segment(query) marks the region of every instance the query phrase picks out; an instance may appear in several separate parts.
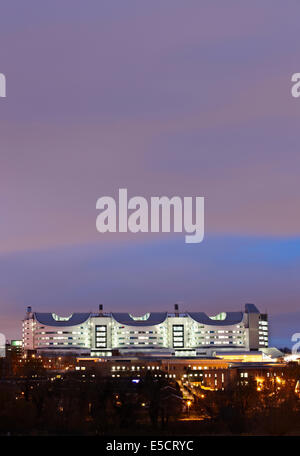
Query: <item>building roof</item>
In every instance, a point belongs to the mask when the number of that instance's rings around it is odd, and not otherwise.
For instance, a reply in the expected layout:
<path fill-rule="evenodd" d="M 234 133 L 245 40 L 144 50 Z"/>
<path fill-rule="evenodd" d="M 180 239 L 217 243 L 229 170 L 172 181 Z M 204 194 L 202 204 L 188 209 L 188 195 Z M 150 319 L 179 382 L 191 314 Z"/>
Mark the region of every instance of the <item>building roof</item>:
<path fill-rule="evenodd" d="M 260 350 L 266 355 L 273 359 L 274 358 L 279 358 L 284 356 L 284 353 L 275 347 L 264 347 Z"/>
<path fill-rule="evenodd" d="M 259 314 L 260 312 L 257 307 L 254 304 L 248 303 L 246 304 L 245 305 L 245 312 L 250 313 L 257 313 Z"/>
<path fill-rule="evenodd" d="M 210 318 L 206 313 L 202 312 L 189 312 L 188 314 L 191 318 L 199 323 L 206 325 L 215 326 L 221 326 L 234 325 L 242 322 L 243 318 L 243 312 L 227 312 L 226 314 L 226 318 L 223 320 L 219 320 Z"/>
<path fill-rule="evenodd" d="M 56 320 L 54 317 L 55 314 L 49 313 L 43 313 L 35 312 L 34 315 L 37 321 L 41 324 L 47 326 L 54 326 L 59 327 L 74 326 L 82 324 L 89 319 L 89 318 L 91 314 L 89 313 L 74 313 L 66 320 Z"/>
<path fill-rule="evenodd" d="M 154 313 L 150 313 L 148 318 L 144 320 L 136 320 L 128 313 L 113 313 L 111 314 L 114 319 L 119 323 L 123 325 L 132 326 L 148 326 L 157 325 L 163 323 L 167 317 L 167 312 L 152 312 Z"/>
<path fill-rule="evenodd" d="M 149 313 L 141 317 L 135 317 L 128 313 L 113 312 L 104 316 L 112 316 L 119 324 L 129 326 L 140 326 L 144 327 L 157 325 L 163 323 L 170 314 L 166 312 L 155 312 Z M 90 318 L 93 314 L 89 313 L 74 313 L 69 317 L 65 318 L 57 316 L 53 313 L 45 313 L 35 312 L 34 315 L 37 321 L 41 324 L 47 326 L 61 327 L 74 326 L 82 324 Z M 243 322 L 244 312 L 228 312 L 224 313 L 225 319 L 213 319 L 203 312 L 189 312 L 184 314 L 180 314 L 180 316 L 188 316 L 198 323 L 211 326 L 226 326 L 233 325 Z M 245 304 L 245 313 L 259 313 L 259 311 L 254 304 Z"/>

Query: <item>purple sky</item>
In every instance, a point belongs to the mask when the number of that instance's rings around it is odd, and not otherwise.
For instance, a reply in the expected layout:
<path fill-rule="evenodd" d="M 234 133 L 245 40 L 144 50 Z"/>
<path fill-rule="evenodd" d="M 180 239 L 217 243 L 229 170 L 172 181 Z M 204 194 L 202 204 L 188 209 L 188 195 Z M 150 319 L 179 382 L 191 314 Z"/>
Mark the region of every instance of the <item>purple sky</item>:
<path fill-rule="evenodd" d="M 291 74 L 300 71 L 298 35 L 300 8 L 298 0 L 290 0 L 288 7 L 276 0 L 257 0 L 243 4 L 236 1 L 165 1 L 53 0 L 42 4 L 40 0 L 14 1 L 2 0 L 0 20 L 0 71 L 7 76 L 7 99 L 0 99 L 0 331 L 11 337 L 18 337 L 25 306 L 30 305 L 39 310 L 54 310 L 62 314 L 93 309 L 102 301 L 107 309 L 140 312 L 172 308 L 174 301 L 182 301 L 185 309 L 214 312 L 238 309 L 246 302 L 254 302 L 263 312 L 266 308 L 274 320 L 273 342 L 288 345 L 292 332 L 300 332 L 299 287 L 300 259 L 300 192 L 299 177 L 300 101 L 290 96 Z M 95 228 L 97 197 L 115 194 L 120 187 L 128 187 L 129 195 L 206 196 L 206 239 L 201 245 L 184 245 L 183 235 L 100 235 Z"/>

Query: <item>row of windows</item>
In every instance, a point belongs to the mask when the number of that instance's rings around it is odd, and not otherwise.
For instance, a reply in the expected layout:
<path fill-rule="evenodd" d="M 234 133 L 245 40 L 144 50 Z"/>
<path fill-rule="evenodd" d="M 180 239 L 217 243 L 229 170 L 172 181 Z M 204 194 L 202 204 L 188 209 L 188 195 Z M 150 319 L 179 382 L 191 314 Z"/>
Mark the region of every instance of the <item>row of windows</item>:
<path fill-rule="evenodd" d="M 84 337 L 80 337 L 64 336 L 54 336 L 46 337 L 48 336 L 40 337 L 36 337 L 35 335 L 35 340 L 80 340 L 84 339 Z"/>
<path fill-rule="evenodd" d="M 150 345 L 150 346 L 153 345 L 163 345 L 163 342 L 130 342 L 129 345 Z M 123 346 L 128 345 L 124 342 L 120 342 L 119 345 L 119 346 Z"/>
<path fill-rule="evenodd" d="M 66 346 L 70 345 L 75 347 L 78 346 L 86 346 L 86 344 L 82 342 L 75 342 L 77 343 L 69 342 L 60 342 L 62 343 L 54 342 L 43 342 L 45 343 L 38 342 L 38 346 L 46 346 L 44 345 L 51 346 L 58 346 L 56 345 L 62 346 Z"/>

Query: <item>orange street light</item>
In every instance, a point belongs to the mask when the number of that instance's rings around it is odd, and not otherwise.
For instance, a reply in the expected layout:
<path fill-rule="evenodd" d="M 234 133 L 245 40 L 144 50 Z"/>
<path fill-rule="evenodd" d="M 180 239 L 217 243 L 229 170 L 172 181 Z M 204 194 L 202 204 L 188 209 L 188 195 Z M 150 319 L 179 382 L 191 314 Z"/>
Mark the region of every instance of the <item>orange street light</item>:
<path fill-rule="evenodd" d="M 192 404 L 192 403 L 189 399 L 187 402 L 188 412 L 188 417 L 189 415 L 190 407 Z"/>

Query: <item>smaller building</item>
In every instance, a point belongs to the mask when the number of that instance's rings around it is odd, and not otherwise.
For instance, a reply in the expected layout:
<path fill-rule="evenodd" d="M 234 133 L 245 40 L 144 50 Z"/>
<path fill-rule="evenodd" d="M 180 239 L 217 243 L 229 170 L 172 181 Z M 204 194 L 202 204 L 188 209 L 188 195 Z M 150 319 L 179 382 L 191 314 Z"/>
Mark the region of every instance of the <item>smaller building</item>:
<path fill-rule="evenodd" d="M 0 333 L 0 358 L 4 358 L 6 354 L 6 342 L 4 334 Z"/>
<path fill-rule="evenodd" d="M 7 352 L 10 352 L 18 356 L 21 356 L 23 352 L 23 345 L 22 340 L 11 340 L 11 344 L 7 344 L 6 350 L 7 348 Z"/>
<path fill-rule="evenodd" d="M 249 361 L 239 362 L 228 359 L 224 359 L 215 357 L 197 358 L 178 358 L 172 357 L 159 359 L 151 357 L 122 357 L 102 358 L 78 358 L 77 363 L 76 370 L 91 371 L 116 380 L 128 377 L 138 380 L 144 377 L 148 373 L 157 378 L 162 377 L 174 380 L 178 382 L 182 385 L 197 386 L 204 390 L 216 391 L 217 390 L 225 390 L 233 386 L 247 385 L 251 378 L 257 383 L 257 386 L 261 385 L 264 380 L 273 379 L 277 377 L 283 379 L 286 364 L 272 361 L 266 361 L 254 362 Z"/>

